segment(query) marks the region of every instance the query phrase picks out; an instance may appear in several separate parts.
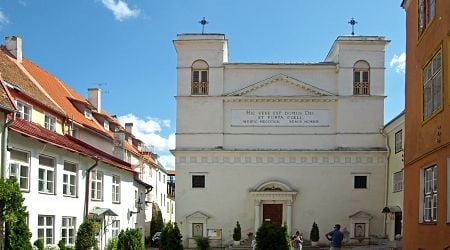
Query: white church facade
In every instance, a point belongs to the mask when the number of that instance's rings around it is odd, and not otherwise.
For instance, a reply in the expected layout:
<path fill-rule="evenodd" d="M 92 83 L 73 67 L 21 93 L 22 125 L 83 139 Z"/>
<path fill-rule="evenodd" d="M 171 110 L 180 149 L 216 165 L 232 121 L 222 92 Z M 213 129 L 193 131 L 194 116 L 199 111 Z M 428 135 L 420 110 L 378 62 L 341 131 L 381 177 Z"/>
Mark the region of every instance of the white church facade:
<path fill-rule="evenodd" d="M 176 219 L 186 246 L 197 236 L 208 236 L 224 245 L 232 241 L 233 228 L 238 220 L 242 228 L 243 237 L 250 232 L 255 233 L 262 223 L 286 224 L 290 233 L 300 230 L 308 240 L 313 221 L 318 224 L 322 241 L 326 241 L 324 235 L 337 223 L 341 224 L 347 240 L 368 238 L 373 235 L 385 235 L 384 216 L 381 212 L 384 206 L 387 154 L 385 139 L 383 135 L 385 47 L 390 41 L 378 36 L 341 36 L 336 39 L 324 61 L 316 63 L 229 63 L 227 40 L 223 34 L 179 34 L 174 42 L 177 54 L 177 109 L 176 148 L 172 151 L 176 159 L 177 182 L 176 191 Z"/>

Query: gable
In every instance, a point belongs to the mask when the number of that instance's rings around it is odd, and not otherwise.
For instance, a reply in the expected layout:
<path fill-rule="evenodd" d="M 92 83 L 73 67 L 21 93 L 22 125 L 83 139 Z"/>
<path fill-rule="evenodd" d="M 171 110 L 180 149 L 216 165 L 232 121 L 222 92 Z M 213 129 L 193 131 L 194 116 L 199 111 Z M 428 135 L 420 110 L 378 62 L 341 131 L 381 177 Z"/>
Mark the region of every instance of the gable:
<path fill-rule="evenodd" d="M 335 95 L 327 91 L 301 81 L 296 79 L 282 74 L 279 74 L 259 82 L 255 83 L 244 88 L 230 93 L 226 96 L 333 96 Z"/>

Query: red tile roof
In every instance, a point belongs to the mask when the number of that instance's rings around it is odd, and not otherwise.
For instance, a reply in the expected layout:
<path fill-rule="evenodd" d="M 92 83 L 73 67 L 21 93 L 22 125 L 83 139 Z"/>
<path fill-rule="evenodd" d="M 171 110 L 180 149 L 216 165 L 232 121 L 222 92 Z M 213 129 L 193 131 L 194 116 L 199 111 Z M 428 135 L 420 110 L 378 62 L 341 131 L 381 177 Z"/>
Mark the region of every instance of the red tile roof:
<path fill-rule="evenodd" d="M 17 110 L 17 107 L 12 97 L 9 92 L 7 87 L 6 87 L 1 79 L 1 74 L 0 77 L 0 108 L 4 110 L 10 111 L 14 111 Z"/>
<path fill-rule="evenodd" d="M 44 106 L 51 110 L 60 114 L 64 116 L 64 112 L 59 106 L 54 103 L 52 99 L 47 96 L 45 92 L 36 85 L 33 78 L 26 72 L 21 64 L 16 61 L 6 49 L 3 45 L 0 48 L 0 71 L 1 79 L 17 87 L 20 89 L 20 93 L 29 98 L 29 100 Z"/>
<path fill-rule="evenodd" d="M 130 164 L 115 157 L 105 152 L 91 146 L 75 138 L 68 135 L 61 135 L 46 129 L 36 124 L 18 118 L 11 124 L 10 129 L 19 133 L 25 136 L 33 138 L 44 143 L 47 143 L 55 146 L 61 148 L 89 157 L 98 159 L 100 161 L 118 168 L 133 172 L 132 168 Z"/>
<path fill-rule="evenodd" d="M 168 171 L 168 175 L 176 175 L 176 171 L 174 170 L 168 170 L 167 173 Z"/>
<path fill-rule="evenodd" d="M 23 58 L 22 64 L 27 71 L 36 79 L 38 83 L 61 108 L 66 112 L 68 117 L 72 119 L 79 124 L 95 130 L 112 138 L 112 132 L 106 129 L 94 119 L 89 119 L 84 116 L 84 114 L 77 109 L 72 102 L 74 101 L 81 104 L 88 106 L 93 106 L 80 95 L 57 78 L 25 58 Z"/>

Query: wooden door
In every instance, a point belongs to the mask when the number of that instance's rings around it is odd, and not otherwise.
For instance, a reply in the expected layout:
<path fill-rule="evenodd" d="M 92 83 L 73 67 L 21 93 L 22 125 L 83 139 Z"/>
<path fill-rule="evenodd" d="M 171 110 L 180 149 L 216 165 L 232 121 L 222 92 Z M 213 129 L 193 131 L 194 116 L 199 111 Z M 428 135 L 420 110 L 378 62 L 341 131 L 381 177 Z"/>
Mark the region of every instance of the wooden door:
<path fill-rule="evenodd" d="M 283 205 L 281 204 L 263 204 L 263 223 L 269 223 L 279 225 L 281 226 L 282 225 Z"/>

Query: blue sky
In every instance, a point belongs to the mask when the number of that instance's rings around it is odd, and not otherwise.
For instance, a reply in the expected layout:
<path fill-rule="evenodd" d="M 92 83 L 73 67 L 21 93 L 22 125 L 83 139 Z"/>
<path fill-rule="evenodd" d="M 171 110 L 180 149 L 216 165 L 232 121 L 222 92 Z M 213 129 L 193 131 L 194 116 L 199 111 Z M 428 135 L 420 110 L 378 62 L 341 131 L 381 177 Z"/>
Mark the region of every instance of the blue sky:
<path fill-rule="evenodd" d="M 179 33 L 201 33 L 200 21 L 204 16 L 209 22 L 205 27 L 205 33 L 224 33 L 229 42 L 229 62 L 322 62 L 337 36 L 351 34 L 351 26 L 347 23 L 353 16 L 356 20 L 355 33 L 359 35 L 375 35 L 384 36 L 392 42 L 386 47 L 385 106 L 385 123 L 404 110 L 405 12 L 400 6 L 401 0 L 226 0 L 81 0 L 64 1 L 58 0 L 0 0 L 0 32 L 2 36 L 17 35 L 22 37 L 24 56 L 59 78 L 86 98 L 89 87 L 100 87 L 103 91 L 102 106 L 108 113 L 117 115 L 122 122 L 134 122 L 133 132 L 154 148 L 166 168 L 174 168 L 174 163 L 168 148 L 174 148 L 176 77 L 176 54 L 172 42 Z"/>

